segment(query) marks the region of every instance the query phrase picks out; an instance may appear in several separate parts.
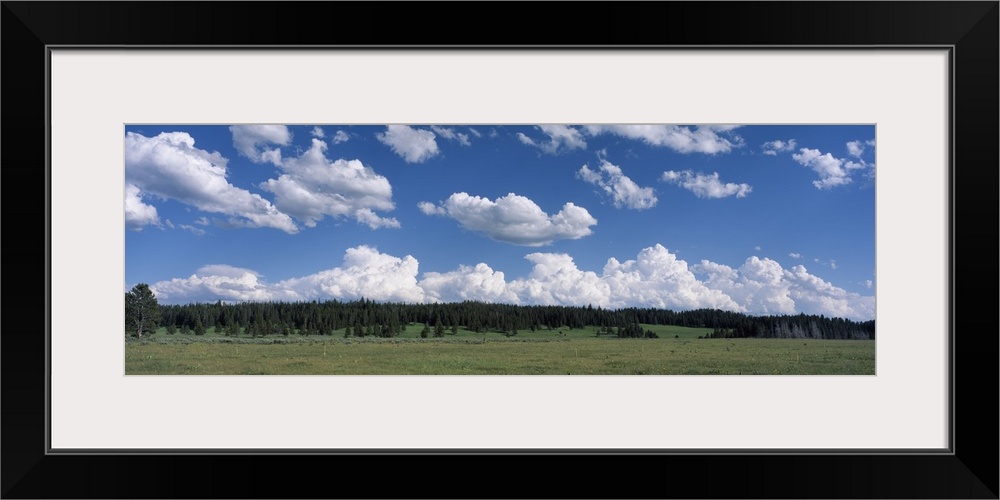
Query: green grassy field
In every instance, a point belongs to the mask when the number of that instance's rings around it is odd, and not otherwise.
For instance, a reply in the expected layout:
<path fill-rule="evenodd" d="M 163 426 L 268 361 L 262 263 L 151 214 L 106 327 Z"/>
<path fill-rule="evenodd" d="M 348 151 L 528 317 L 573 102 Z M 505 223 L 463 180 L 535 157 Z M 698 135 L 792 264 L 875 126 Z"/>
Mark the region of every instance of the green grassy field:
<path fill-rule="evenodd" d="M 343 338 L 343 329 L 332 337 L 302 336 L 255 338 L 226 338 L 210 329 L 205 336 L 156 334 L 150 339 L 125 343 L 125 374 L 264 375 L 400 375 L 407 374 L 430 375 L 638 375 L 643 374 L 722 375 L 780 374 L 871 375 L 875 373 L 875 341 L 772 339 L 697 339 L 712 330 L 708 329 L 650 325 L 642 326 L 656 332 L 659 339 L 622 339 L 606 336 L 596 337 L 594 328 L 530 332 L 525 330 L 510 338 L 500 333 L 477 334 L 460 328 L 457 335 L 446 334 L 443 338 L 419 339 L 420 327 L 412 325 L 395 339 Z"/>

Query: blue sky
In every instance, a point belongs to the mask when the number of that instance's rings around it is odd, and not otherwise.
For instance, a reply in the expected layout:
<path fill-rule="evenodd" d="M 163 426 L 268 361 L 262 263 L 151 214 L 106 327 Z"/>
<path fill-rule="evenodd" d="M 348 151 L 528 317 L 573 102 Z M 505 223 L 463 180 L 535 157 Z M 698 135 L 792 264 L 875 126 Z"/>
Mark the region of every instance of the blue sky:
<path fill-rule="evenodd" d="M 125 128 L 125 287 L 148 282 L 163 304 L 199 301 L 369 299 L 414 302 L 477 300 L 526 304 L 662 307 L 678 310 L 708 307 L 762 314 L 820 314 L 866 320 L 874 318 L 875 226 L 875 127 L 835 125 L 755 126 L 593 125 L 319 125 L 228 126 L 136 125 Z"/>

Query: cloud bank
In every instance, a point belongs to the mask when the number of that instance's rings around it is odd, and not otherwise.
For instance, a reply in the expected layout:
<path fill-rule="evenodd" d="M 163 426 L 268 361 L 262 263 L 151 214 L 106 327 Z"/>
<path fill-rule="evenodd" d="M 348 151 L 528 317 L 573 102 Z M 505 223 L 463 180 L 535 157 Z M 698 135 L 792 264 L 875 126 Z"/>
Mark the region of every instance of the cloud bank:
<path fill-rule="evenodd" d="M 223 265 L 204 266 L 190 276 L 152 284 L 151 288 L 162 303 L 184 303 L 198 301 L 351 300 L 363 297 L 375 300 L 414 303 L 450 302 L 468 300 L 517 304 L 584 306 L 589 304 L 606 308 L 649 307 L 683 310 L 712 308 L 756 314 L 820 314 L 857 320 L 874 319 L 874 296 L 864 296 L 841 289 L 808 272 L 804 266 L 798 265 L 786 269 L 771 259 L 751 256 L 738 268 L 703 260 L 691 267 L 660 244 L 642 249 L 633 259 L 622 262 L 610 257 L 600 274 L 579 269 L 570 255 L 562 253 L 530 253 L 524 257 L 534 265 L 528 276 L 507 281 L 504 274 L 485 263 L 460 267 L 448 272 L 426 272 L 418 281 L 419 263 L 413 256 L 397 257 L 379 252 L 376 248 L 364 245 L 347 249 L 341 266 L 302 277 L 269 283 L 253 270 Z"/>

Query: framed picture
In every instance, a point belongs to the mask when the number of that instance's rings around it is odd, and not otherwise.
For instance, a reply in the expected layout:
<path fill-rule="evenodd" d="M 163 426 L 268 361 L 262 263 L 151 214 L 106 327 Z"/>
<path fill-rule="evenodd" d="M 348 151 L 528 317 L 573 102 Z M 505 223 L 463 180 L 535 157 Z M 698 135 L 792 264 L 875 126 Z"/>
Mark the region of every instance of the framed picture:
<path fill-rule="evenodd" d="M 30 171 L 45 188 L 45 238 L 14 238 L 9 251 L 40 240 L 39 265 L 47 271 L 41 292 L 8 299 L 9 308 L 45 318 L 45 336 L 15 334 L 38 326 L 36 320 L 4 335 L 4 454 L 3 496 L 246 496 L 296 497 L 308 494 L 280 474 L 254 474 L 253 485 L 239 480 L 249 471 L 277 471 L 316 466 L 335 470 L 346 496 L 447 496 L 454 491 L 435 484 L 411 490 L 431 469 L 509 474 L 496 467 L 541 468 L 563 463 L 608 470 L 574 486 L 558 480 L 530 493 L 516 484 L 497 484 L 484 496 L 672 496 L 663 474 L 691 497 L 997 497 L 996 434 L 973 418 L 996 414 L 995 395 L 995 334 L 957 336 L 958 331 L 996 331 L 957 310 L 960 285 L 971 282 L 971 262 L 994 262 L 993 238 L 957 238 L 958 216 L 992 225 L 997 183 L 997 2 L 727 4 L 723 20 L 695 30 L 689 19 L 701 19 L 720 4 L 577 5 L 585 18 L 622 33 L 616 47 L 584 35 L 573 46 L 496 44 L 482 25 L 440 27 L 456 45 L 410 23 L 426 5 L 335 4 L 333 18 L 315 17 L 313 4 L 106 4 L 4 2 L 5 101 L 33 103 L 25 110 L 8 104 L 4 110 L 8 186 Z M 279 178 L 256 196 L 295 217 L 273 221 L 291 234 L 327 216 L 374 229 L 400 222 L 376 201 L 350 212 L 296 210 L 276 183 L 296 181 L 292 162 L 310 153 L 309 144 L 267 150 L 267 141 L 238 142 L 234 125 L 286 124 L 318 140 L 350 124 L 409 168 L 421 163 L 421 151 L 403 148 L 392 133 L 434 133 L 443 141 L 483 125 L 528 126 L 508 134 L 539 158 L 571 143 L 574 132 L 613 153 L 628 154 L 613 141 L 639 140 L 615 125 L 656 124 L 737 143 L 734 126 L 827 126 L 815 135 L 834 136 L 834 128 L 860 124 L 875 137 L 835 138 L 849 150 L 835 157 L 845 175 L 820 162 L 826 150 L 790 147 L 792 137 L 754 138 L 742 155 L 781 153 L 814 179 L 815 191 L 867 175 L 875 189 L 875 370 L 858 375 L 845 367 L 819 376 L 679 376 L 585 373 L 581 376 L 394 376 L 325 375 L 263 376 L 203 375 L 178 376 L 166 368 L 144 377 L 129 372 L 120 327 L 129 223 L 166 226 L 143 193 L 171 198 L 145 178 L 129 177 L 130 144 L 168 139 L 214 165 L 227 160 L 197 147 L 218 128 L 265 185 L 264 164 L 287 157 Z M 748 195 L 751 185 L 668 164 L 659 188 Z M 502 242 L 514 233 L 474 224 L 457 201 L 442 195 L 412 204 L 431 220 L 455 221 L 469 232 Z M 345 273 L 352 257 L 405 260 L 383 248 L 330 243 L 332 264 Z M 614 166 L 576 171 L 578 184 L 615 203 Z M 539 31 L 547 22 L 494 8 L 488 16 Z M 182 274 L 173 274 L 174 289 L 153 283 L 158 295 L 194 293 Z M 237 265 L 212 261 L 193 275 L 231 276 Z M 170 268 L 183 252 L 143 247 Z M 201 480 L 183 470 L 213 470 L 211 490 L 199 490 Z M 644 472 L 633 486 L 622 486 L 621 465 Z M 122 218 L 122 185 L 138 190 L 125 203 L 131 217 Z M 830 234 L 789 226 L 789 238 Z M 136 480 L 155 467 L 172 479 Z M 25 216 L 25 235 L 39 233 L 37 220 Z M 525 241 L 525 246 L 547 245 L 555 235 Z M 427 283 L 415 283 L 421 294 L 442 293 Z M 476 198 L 496 206 L 523 199 Z M 310 292 L 289 285 L 270 294 Z M 800 220 L 821 227 L 831 216 Z M 192 221 L 206 206 L 191 201 Z M 973 250 L 987 246 L 987 257 L 973 260 Z M 357 490 L 375 479 L 378 492 Z M 749 298 L 737 306 L 758 314 Z"/>

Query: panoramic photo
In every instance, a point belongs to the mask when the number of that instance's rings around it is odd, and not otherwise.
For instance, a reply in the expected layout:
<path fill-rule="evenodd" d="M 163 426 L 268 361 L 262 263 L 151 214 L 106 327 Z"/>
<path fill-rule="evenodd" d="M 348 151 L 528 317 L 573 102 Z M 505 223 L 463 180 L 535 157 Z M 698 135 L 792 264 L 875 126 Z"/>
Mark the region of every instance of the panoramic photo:
<path fill-rule="evenodd" d="M 131 375 L 875 375 L 876 360 L 875 125 L 464 124 L 132 125 L 124 127 L 124 369 Z"/>

